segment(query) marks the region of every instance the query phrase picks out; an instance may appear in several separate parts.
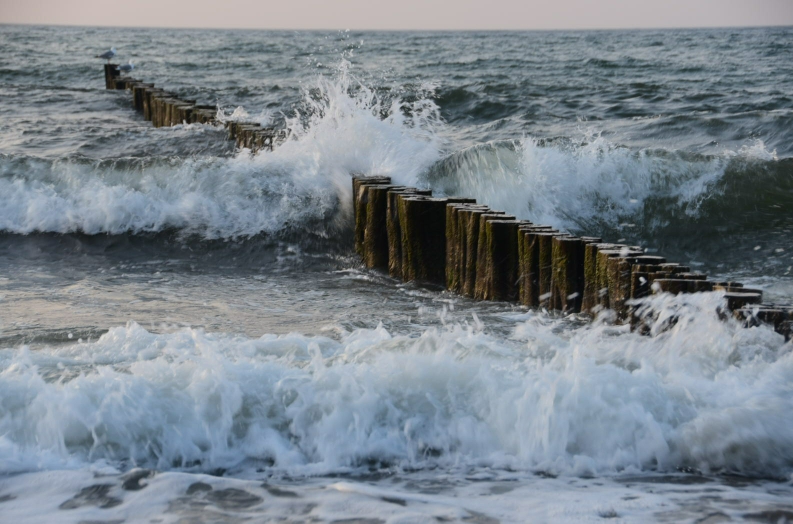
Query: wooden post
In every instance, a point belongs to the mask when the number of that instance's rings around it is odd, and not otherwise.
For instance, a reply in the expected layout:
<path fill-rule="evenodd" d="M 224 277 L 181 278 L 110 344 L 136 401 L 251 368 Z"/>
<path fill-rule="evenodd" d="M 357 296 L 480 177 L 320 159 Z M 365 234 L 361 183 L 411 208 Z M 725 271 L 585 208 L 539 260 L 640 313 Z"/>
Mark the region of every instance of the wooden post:
<path fill-rule="evenodd" d="M 580 312 L 584 289 L 584 250 L 585 244 L 583 239 L 572 237 L 552 237 L 552 268 L 550 308 L 567 313 L 573 313 Z"/>
<path fill-rule="evenodd" d="M 445 207 L 447 203 L 446 199 L 418 196 L 403 195 L 398 199 L 402 246 L 403 277 L 404 281 L 416 281 L 442 285 L 445 281 Z"/>
<path fill-rule="evenodd" d="M 154 127 L 158 127 L 155 120 L 156 110 L 156 103 L 159 97 L 163 96 L 165 90 L 152 88 L 153 89 L 147 89 L 144 95 L 144 107 L 143 112 L 145 120 L 151 121 Z"/>
<path fill-rule="evenodd" d="M 150 116 L 152 124 L 155 128 L 161 127 L 161 122 L 160 118 L 161 110 L 161 106 L 162 100 L 166 93 L 160 91 L 156 93 L 152 93 L 150 97 Z"/>
<path fill-rule="evenodd" d="M 655 279 L 653 283 L 653 294 L 664 293 L 670 293 L 675 295 L 683 293 L 691 293 L 712 291 L 713 287 L 712 282 L 699 279 L 687 279 L 665 278 Z"/>
<path fill-rule="evenodd" d="M 193 109 L 193 105 L 187 102 L 180 101 L 174 104 L 173 108 L 173 120 L 171 125 L 179 125 L 185 123 L 189 123 L 190 119 L 190 115 Z"/>
<path fill-rule="evenodd" d="M 387 224 L 388 191 L 407 188 L 403 186 L 383 185 L 373 185 L 365 184 L 360 186 L 367 191 L 366 217 L 364 235 L 363 256 L 366 266 L 370 268 L 387 268 L 389 261 L 389 250 Z"/>
<path fill-rule="evenodd" d="M 660 271 L 662 266 L 661 265 L 645 264 L 633 264 L 631 271 L 631 282 L 630 299 L 639 299 L 648 296 L 651 292 L 651 275 Z"/>
<path fill-rule="evenodd" d="M 202 124 L 211 123 L 214 119 L 217 112 L 216 106 L 212 105 L 196 105 L 191 116 L 191 123 L 198 123 Z"/>
<path fill-rule="evenodd" d="M 128 91 L 133 91 L 135 85 L 139 84 L 141 82 L 140 81 L 134 78 L 130 77 L 124 77 L 125 85 L 124 83 L 124 88 Z"/>
<path fill-rule="evenodd" d="M 537 234 L 560 233 L 551 226 L 537 225 L 525 225 L 518 228 L 519 241 L 518 247 L 519 265 L 519 300 L 521 304 L 531 307 L 539 307 L 539 243 Z"/>
<path fill-rule="evenodd" d="M 108 63 L 104 65 L 105 80 L 106 84 L 106 89 L 111 90 L 116 89 L 115 83 L 115 79 L 120 76 L 120 72 L 118 68 L 118 64 L 112 64 Z"/>
<path fill-rule="evenodd" d="M 142 112 L 144 111 L 144 102 L 147 91 L 154 88 L 154 84 L 148 84 L 140 82 L 136 84 L 133 88 L 133 106 L 137 111 Z"/>
<path fill-rule="evenodd" d="M 169 96 L 168 97 L 162 98 L 159 105 L 160 113 L 159 117 L 160 121 L 162 127 L 166 127 L 171 126 L 171 111 L 172 105 L 175 99 Z"/>
<path fill-rule="evenodd" d="M 168 116 L 168 104 L 171 96 L 167 93 L 160 97 L 157 104 L 157 118 L 159 127 L 166 127 L 169 125 Z"/>
<path fill-rule="evenodd" d="M 610 257 L 607 261 L 609 302 L 609 307 L 617 313 L 618 317 L 622 319 L 627 318 L 629 313 L 626 303 L 631 297 L 632 269 L 633 265 L 659 265 L 666 262 L 665 258 L 659 256 L 645 255 L 634 255 Z"/>
<path fill-rule="evenodd" d="M 605 309 L 611 308 L 609 291 L 610 287 L 609 280 L 609 259 L 617 257 L 638 256 L 643 254 L 640 249 L 627 246 L 609 246 L 601 244 L 596 244 L 596 275 L 595 275 L 597 294 L 597 305 Z"/>
<path fill-rule="evenodd" d="M 597 266 L 597 255 L 600 250 L 619 248 L 621 244 L 601 243 L 586 244 L 584 250 L 584 291 L 581 308 L 582 312 L 594 314 L 599 307 L 600 301 L 600 283 L 598 277 Z"/>
<path fill-rule="evenodd" d="M 550 308 L 552 292 L 553 260 L 553 239 L 556 237 L 570 237 L 569 234 L 558 232 L 537 232 L 535 235 L 535 244 L 534 248 L 537 249 L 538 267 L 538 307 Z"/>
<path fill-rule="evenodd" d="M 498 281 L 503 277 L 497 274 L 502 256 L 509 257 L 511 253 L 515 260 L 515 267 L 517 258 L 517 241 L 514 237 L 514 250 L 497 245 L 504 239 L 504 233 L 498 225 L 494 234 L 493 226 L 488 226 L 490 221 L 514 221 L 516 217 L 499 213 L 486 212 L 479 215 L 478 237 L 477 241 L 474 298 L 482 300 L 492 300 L 496 291 L 493 287 L 499 285 Z M 513 231 L 516 237 L 517 224 Z M 515 281 L 517 272 L 515 268 Z M 509 238 L 507 244 L 511 243 Z"/>
<path fill-rule="evenodd" d="M 235 121 L 226 121 L 225 126 L 228 132 L 228 136 L 227 134 L 229 140 L 235 140 L 236 142 L 236 128 L 237 122 Z M 353 177 L 353 180 L 355 180 L 355 177 Z"/>
<path fill-rule="evenodd" d="M 480 226 L 480 220 L 483 215 L 491 215 L 506 218 L 505 212 L 489 210 L 487 207 L 470 207 L 458 211 L 458 223 L 460 228 L 465 230 L 462 233 L 461 244 L 463 267 L 461 274 L 461 286 L 462 294 L 469 297 L 474 297 L 476 292 L 478 253 Z"/>
<path fill-rule="evenodd" d="M 730 311 L 734 311 L 751 304 L 761 304 L 762 300 L 762 293 L 738 292 L 731 292 L 729 293 L 725 293 L 725 298 L 727 301 L 727 307 Z"/>
<path fill-rule="evenodd" d="M 388 242 L 388 268 L 390 276 L 396 278 L 403 278 L 402 248 L 402 238 L 400 224 L 398 200 L 400 195 L 431 196 L 431 190 L 421 190 L 414 188 L 390 189 L 387 194 L 387 221 L 386 226 Z"/>
<path fill-rule="evenodd" d="M 364 257 L 364 246 L 367 210 L 368 198 L 368 194 L 363 186 L 380 184 L 389 185 L 391 181 L 390 177 L 378 176 L 353 176 L 352 180 L 353 194 L 353 205 L 355 250 L 360 256 Z M 231 126 L 230 131 L 237 126 Z"/>
<path fill-rule="evenodd" d="M 465 227 L 461 224 L 460 211 L 466 209 L 477 209 L 486 210 L 488 206 L 478 205 L 474 203 L 449 203 L 446 209 L 446 288 L 451 291 L 458 293 L 462 292 L 462 288 L 464 265 L 464 257 Z"/>
<path fill-rule="evenodd" d="M 480 238 L 485 240 L 478 245 L 476 298 L 487 300 L 516 301 L 518 297 L 518 228 L 526 222 L 512 219 L 504 215 L 495 216 L 484 214 L 480 219 Z"/>
<path fill-rule="evenodd" d="M 733 316 L 737 319 L 743 322 L 744 327 L 755 327 L 761 324 L 768 324 L 772 326 L 776 332 L 784 336 L 786 341 L 790 340 L 793 333 L 793 307 L 787 306 L 761 306 L 754 305 L 734 310 Z"/>

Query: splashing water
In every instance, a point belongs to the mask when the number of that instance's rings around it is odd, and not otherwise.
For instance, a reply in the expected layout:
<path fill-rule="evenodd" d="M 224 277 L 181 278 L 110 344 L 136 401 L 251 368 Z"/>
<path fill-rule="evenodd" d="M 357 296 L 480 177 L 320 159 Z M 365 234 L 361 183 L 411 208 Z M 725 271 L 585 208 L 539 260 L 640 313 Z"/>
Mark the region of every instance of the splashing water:
<path fill-rule="evenodd" d="M 436 106 L 427 99 L 408 104 L 396 99 L 386 102 L 371 89 L 355 81 L 343 64 L 336 79 L 318 78 L 316 86 L 305 90 L 304 108 L 286 122 L 292 137 L 274 151 L 251 157 L 244 151 L 233 158 L 168 158 L 137 160 L 93 161 L 85 159 L 47 160 L 8 156 L 0 157 L 0 230 L 21 234 L 32 232 L 138 233 L 175 229 L 209 239 L 249 237 L 263 233 L 272 235 L 299 230 L 324 236 L 349 226 L 350 192 L 350 172 L 391 175 L 396 182 L 413 183 L 419 174 L 440 157 L 436 127 L 440 125 Z M 190 126 L 199 134 L 204 126 Z"/>
<path fill-rule="evenodd" d="M 645 470 L 670 471 L 685 467 L 708 471 L 787 476 L 793 467 L 793 431 L 785 419 L 793 404 L 788 392 L 793 376 L 792 346 L 768 328 L 744 329 L 716 317 L 720 297 L 710 293 L 681 297 L 654 296 L 652 306 L 679 319 L 675 326 L 651 340 L 605 324 L 558 333 L 556 323 L 532 314 L 514 330 L 515 346 L 463 324 L 428 330 L 418 338 L 391 335 L 383 328 L 350 331 L 338 342 L 322 337 L 266 335 L 255 340 L 188 330 L 157 336 L 134 323 L 111 330 L 95 342 L 34 351 L 5 349 L 0 354 L 2 460 L 5 470 L 64 466 L 75 461 L 130 461 L 137 466 L 209 470 L 265 461 L 290 474 L 328 473 L 375 463 L 412 468 L 468 464 L 586 475 Z"/>

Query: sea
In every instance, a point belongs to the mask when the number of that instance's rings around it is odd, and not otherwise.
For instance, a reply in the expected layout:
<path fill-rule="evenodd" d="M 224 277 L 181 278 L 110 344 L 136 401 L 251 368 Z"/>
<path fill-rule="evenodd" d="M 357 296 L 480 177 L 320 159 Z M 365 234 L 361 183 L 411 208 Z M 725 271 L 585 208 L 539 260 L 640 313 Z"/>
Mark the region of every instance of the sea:
<path fill-rule="evenodd" d="M 364 267 L 353 251 L 351 174 L 389 175 L 395 183 L 433 189 L 436 195 L 464 195 L 532 222 L 639 246 L 716 278 L 763 289 L 765 303 L 793 304 L 793 28 L 500 32 L 259 31 L 66 27 L 0 25 L 0 523 L 225 523 L 260 522 L 357 524 L 444 523 L 793 522 L 793 344 L 766 326 L 747 328 L 718 314 L 723 293 L 647 298 L 667 327 L 642 336 L 602 311 L 595 319 L 531 309 L 512 303 L 474 301 L 446 291 L 403 282 Z M 113 46 L 120 64 L 133 61 L 133 76 L 218 109 L 218 119 L 253 121 L 287 130 L 288 138 L 271 151 L 236 150 L 222 124 L 155 128 L 133 109 L 129 92 L 105 90 L 101 53 Z"/>

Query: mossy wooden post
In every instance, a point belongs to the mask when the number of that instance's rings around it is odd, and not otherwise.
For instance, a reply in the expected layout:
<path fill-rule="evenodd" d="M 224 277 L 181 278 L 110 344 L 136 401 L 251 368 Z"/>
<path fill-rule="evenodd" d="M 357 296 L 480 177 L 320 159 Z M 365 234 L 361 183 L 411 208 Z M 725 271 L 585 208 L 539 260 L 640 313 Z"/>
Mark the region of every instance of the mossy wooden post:
<path fill-rule="evenodd" d="M 167 127 L 169 124 L 167 120 L 168 105 L 167 104 L 170 99 L 168 94 L 164 94 L 159 100 L 157 109 L 158 109 L 157 119 L 160 127 Z"/>
<path fill-rule="evenodd" d="M 518 250 L 517 254 L 518 260 L 518 273 L 517 277 L 518 291 L 518 302 L 523 304 L 526 285 L 525 281 L 527 276 L 525 260 L 525 247 L 526 243 L 525 238 L 525 234 L 526 230 L 534 225 L 528 222 L 527 223 L 518 227 L 517 234 L 517 246 Z"/>
<path fill-rule="evenodd" d="M 181 101 L 176 104 L 176 121 L 174 125 L 190 124 L 191 114 L 195 104 L 191 101 Z"/>
<path fill-rule="evenodd" d="M 161 127 L 162 123 L 161 122 L 162 100 L 166 94 L 161 91 L 155 94 L 152 94 L 151 99 L 151 120 L 154 127 L 157 128 Z"/>
<path fill-rule="evenodd" d="M 364 257 L 364 245 L 367 213 L 368 195 L 365 185 L 389 185 L 391 181 L 390 177 L 376 176 L 353 176 L 352 180 L 353 196 L 354 238 L 355 252 Z"/>
<path fill-rule="evenodd" d="M 177 100 L 174 98 L 170 98 L 166 100 L 165 111 L 165 126 L 169 127 L 174 125 L 174 106 Z"/>
<path fill-rule="evenodd" d="M 713 291 L 736 292 L 742 292 L 742 290 L 746 289 L 742 283 L 736 282 L 713 282 Z"/>
<path fill-rule="evenodd" d="M 162 108 L 162 100 L 166 95 L 164 90 L 160 89 L 152 92 L 149 96 L 149 114 L 148 116 L 154 127 L 158 128 L 162 126 L 161 116 Z"/>
<path fill-rule="evenodd" d="M 531 307 L 536 307 L 539 303 L 539 254 L 536 233 L 557 232 L 552 226 L 532 224 L 518 226 L 518 255 L 519 259 L 518 266 L 518 299 L 521 304 Z"/>
<path fill-rule="evenodd" d="M 149 98 L 151 93 L 154 88 L 153 85 L 150 87 L 143 87 L 141 95 L 141 112 L 145 120 L 150 120 L 149 113 Z"/>
<path fill-rule="evenodd" d="M 601 286 L 598 274 L 598 264 L 597 260 L 599 251 L 610 249 L 618 249 L 623 246 L 621 244 L 603 243 L 595 243 L 586 243 L 584 250 L 584 291 L 582 300 L 581 311 L 586 313 L 593 314 L 599 309 L 600 305 Z"/>
<path fill-rule="evenodd" d="M 142 84 L 142 81 L 139 80 L 134 78 L 128 77 L 127 80 L 126 87 L 125 85 L 126 90 L 130 91 L 130 93 L 133 97 L 132 103 L 134 108 L 134 90 L 135 86 Z"/>
<path fill-rule="evenodd" d="M 491 210 L 488 206 L 480 204 L 469 204 L 464 207 L 459 209 L 457 213 L 457 229 L 459 237 L 458 246 L 459 283 L 457 293 L 464 294 L 466 285 L 468 268 L 472 268 L 473 272 L 473 279 L 475 280 L 475 271 L 476 263 L 475 254 L 471 255 L 469 252 L 469 246 L 475 246 L 478 242 L 478 237 L 473 244 L 469 243 L 471 212 L 505 214 L 502 212 L 496 212 Z M 475 281 L 471 284 L 472 290 L 475 286 Z M 468 259 L 473 256 L 473 260 Z"/>
<path fill-rule="evenodd" d="M 138 111 L 142 113 L 144 112 L 144 100 L 145 100 L 147 91 L 148 91 L 154 87 L 154 84 L 148 84 L 140 82 L 136 84 L 133 88 L 133 107 Z"/>
<path fill-rule="evenodd" d="M 252 141 L 255 132 L 261 129 L 260 124 L 249 123 L 245 123 L 237 126 L 236 145 L 240 148 L 252 149 Z"/>
<path fill-rule="evenodd" d="M 174 123 L 171 125 L 179 125 L 185 123 L 189 123 L 190 119 L 190 115 L 192 111 L 193 105 L 187 102 L 179 102 L 174 105 Z"/>
<path fill-rule="evenodd" d="M 192 113 L 191 118 L 191 123 L 197 123 L 204 124 L 212 122 L 217 112 L 217 107 L 214 105 L 203 104 L 203 105 L 196 104 Z"/>
<path fill-rule="evenodd" d="M 403 189 L 393 189 L 388 191 L 387 196 L 387 222 L 388 254 L 388 270 L 391 277 L 403 279 L 402 248 L 402 241 L 399 214 L 398 197 L 402 195 L 431 196 L 431 190 L 421 190 L 414 188 L 405 188 Z"/>
<path fill-rule="evenodd" d="M 497 268 L 494 252 L 496 246 L 492 227 L 488 227 L 488 223 L 493 220 L 504 221 L 513 221 L 516 217 L 499 213 L 488 212 L 479 215 L 478 234 L 476 252 L 476 261 L 474 291 L 473 295 L 475 299 L 486 300 L 493 300 L 494 292 L 494 282 L 498 277 L 496 276 Z M 516 257 L 517 248 L 515 248 L 515 255 Z"/>
<path fill-rule="evenodd" d="M 607 261 L 609 303 L 609 307 L 617 313 L 618 317 L 622 319 L 627 318 L 629 313 L 626 303 L 631 297 L 632 273 L 632 267 L 635 265 L 659 265 L 666 262 L 665 258 L 658 256 L 639 254 L 623 256 L 610 257 Z"/>
<path fill-rule="evenodd" d="M 459 234 L 457 218 L 457 212 L 460 207 L 465 206 L 465 204 L 453 204 L 447 204 L 446 211 L 446 230 L 445 234 L 446 244 L 446 261 L 445 265 L 446 289 L 455 292 L 459 292 L 459 286 L 460 280 L 458 259 L 459 257 Z"/>
<path fill-rule="evenodd" d="M 463 229 L 461 242 L 462 258 L 463 267 L 461 273 L 461 293 L 466 296 L 471 297 L 475 295 L 479 234 L 480 217 L 484 214 L 489 214 L 504 215 L 503 212 L 489 210 L 486 206 L 482 207 L 469 207 L 458 211 L 458 219 L 459 227 Z"/>
<path fill-rule="evenodd" d="M 518 300 L 518 228 L 526 223 L 519 220 L 500 218 L 486 220 L 480 227 L 480 236 L 482 235 L 481 227 L 485 228 L 484 233 L 485 239 L 484 252 L 485 267 L 482 298 L 487 300 L 514 301 Z"/>
<path fill-rule="evenodd" d="M 611 307 L 609 290 L 610 286 L 609 281 L 609 259 L 618 257 L 637 256 L 642 255 L 641 251 L 628 246 L 622 246 L 618 245 L 614 246 L 598 245 L 603 247 L 597 250 L 596 260 L 597 304 L 602 308 L 607 309 Z"/>
<path fill-rule="evenodd" d="M 159 108 L 159 113 L 158 117 L 160 121 L 160 125 L 163 127 L 167 127 L 170 126 L 170 110 L 171 104 L 173 99 L 169 96 L 166 96 L 160 99 Z"/>
<path fill-rule="evenodd" d="M 566 313 L 577 312 L 581 311 L 581 304 L 583 297 L 584 265 L 584 250 L 585 244 L 583 239 L 574 237 L 564 237 L 558 236 L 552 238 L 552 266 L 551 289 L 550 308 Z"/>
<path fill-rule="evenodd" d="M 487 210 L 487 206 L 476 205 L 475 203 L 449 203 L 446 209 L 446 289 L 460 294 L 462 287 L 462 274 L 464 267 L 464 251 L 463 246 L 465 229 L 461 224 L 459 211 L 470 208 Z"/>
<path fill-rule="evenodd" d="M 168 116 L 167 118 L 168 122 L 168 126 L 174 126 L 180 123 L 178 113 L 179 106 L 181 102 L 180 100 L 174 98 L 169 101 L 168 108 Z"/>
<path fill-rule="evenodd" d="M 445 227 L 446 207 L 450 199 L 403 195 L 398 199 L 400 223 L 402 238 L 403 278 L 407 281 L 417 281 L 441 285 L 445 284 Z"/>
<path fill-rule="evenodd" d="M 763 294 L 762 290 L 743 287 L 743 284 L 730 282 L 728 283 L 714 283 L 712 287 L 712 291 L 720 291 L 725 293 L 725 297 L 727 301 L 727 306 L 730 311 L 736 311 L 747 305 L 760 304 L 762 303 Z M 793 313 L 793 308 L 789 310 Z"/>
<path fill-rule="evenodd" d="M 552 291 L 551 287 L 553 271 L 553 253 L 552 246 L 554 237 L 569 237 L 569 234 L 558 232 L 536 232 L 535 248 L 537 249 L 538 265 L 538 303 L 538 307 L 549 308 Z"/>
<path fill-rule="evenodd" d="M 774 328 L 775 331 L 785 337 L 785 341 L 789 341 L 793 332 L 793 307 L 787 306 L 765 306 L 752 305 L 734 310 L 733 315 L 738 320 L 743 322 L 744 327 L 755 327 L 761 324 L 767 324 Z"/>
<path fill-rule="evenodd" d="M 130 80 L 129 78 L 121 76 L 117 76 L 114 80 L 114 88 L 117 90 L 125 90 Z"/>
<path fill-rule="evenodd" d="M 137 82 L 132 85 L 132 106 L 135 110 L 142 111 L 142 102 L 140 102 L 142 93 L 145 87 L 141 82 Z"/>
<path fill-rule="evenodd" d="M 682 266 L 676 263 L 666 263 L 660 264 L 660 268 L 653 272 L 649 272 L 647 276 L 647 283 L 651 290 L 653 282 L 658 279 L 677 279 L 681 275 L 690 271 L 689 266 Z"/>
<path fill-rule="evenodd" d="M 367 267 L 384 269 L 388 267 L 389 259 L 389 250 L 387 226 L 387 215 L 388 191 L 398 189 L 405 189 L 404 186 L 382 185 L 371 185 L 365 184 L 361 186 L 367 191 L 366 200 L 367 198 L 364 238 L 363 258 Z"/>
<path fill-rule="evenodd" d="M 650 275 L 661 270 L 661 265 L 647 264 L 634 264 L 631 269 L 630 299 L 638 299 L 643 298 L 649 295 L 651 291 L 650 288 L 651 283 L 650 279 Z"/>
<path fill-rule="evenodd" d="M 108 63 L 104 65 L 105 80 L 106 84 L 106 89 L 111 90 L 115 90 L 115 78 L 119 76 L 120 72 L 118 68 L 118 64 L 112 64 Z"/>
<path fill-rule="evenodd" d="M 732 292 L 724 294 L 727 301 L 727 307 L 731 312 L 751 304 L 761 304 L 762 300 L 762 294 L 758 293 L 742 292 Z"/>
<path fill-rule="evenodd" d="M 227 136 L 228 140 L 236 140 L 236 129 L 237 121 L 226 121 L 224 125 L 227 131 Z M 355 177 L 352 178 L 355 180 Z"/>
<path fill-rule="evenodd" d="M 713 290 L 713 283 L 709 281 L 700 279 L 659 278 L 656 278 L 653 283 L 652 290 L 654 294 L 663 293 L 669 293 L 675 295 L 685 293 L 705 292 Z"/>
<path fill-rule="evenodd" d="M 173 98 L 169 97 L 164 97 L 166 98 L 161 99 L 161 103 L 160 107 L 161 109 L 161 113 L 160 118 L 162 127 L 169 127 L 171 124 L 170 116 L 171 118 L 171 110 Z"/>
<path fill-rule="evenodd" d="M 164 91 L 161 89 L 151 88 L 144 91 L 143 106 L 143 115 L 146 120 L 151 121 L 153 120 L 152 114 L 153 116 L 152 103 L 153 97 L 157 96 Z"/>

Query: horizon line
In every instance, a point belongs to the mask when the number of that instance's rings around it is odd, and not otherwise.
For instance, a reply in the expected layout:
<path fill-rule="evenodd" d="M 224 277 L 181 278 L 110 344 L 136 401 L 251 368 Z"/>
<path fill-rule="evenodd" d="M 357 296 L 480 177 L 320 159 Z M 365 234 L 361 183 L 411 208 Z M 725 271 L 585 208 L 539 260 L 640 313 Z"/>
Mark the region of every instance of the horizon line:
<path fill-rule="evenodd" d="M 427 32 L 546 32 L 573 31 L 646 31 L 729 29 L 736 29 L 793 28 L 793 24 L 784 23 L 780 24 L 708 26 L 673 26 L 621 27 L 543 28 L 491 28 L 487 29 L 479 28 L 425 28 L 419 29 L 397 28 L 392 29 L 332 28 L 285 28 L 251 27 L 197 26 L 150 26 L 128 25 L 89 25 L 62 23 L 8 22 L 0 21 L 0 26 L 55 27 L 89 28 L 96 29 L 127 29 L 202 30 L 260 31 L 311 32 Z"/>

